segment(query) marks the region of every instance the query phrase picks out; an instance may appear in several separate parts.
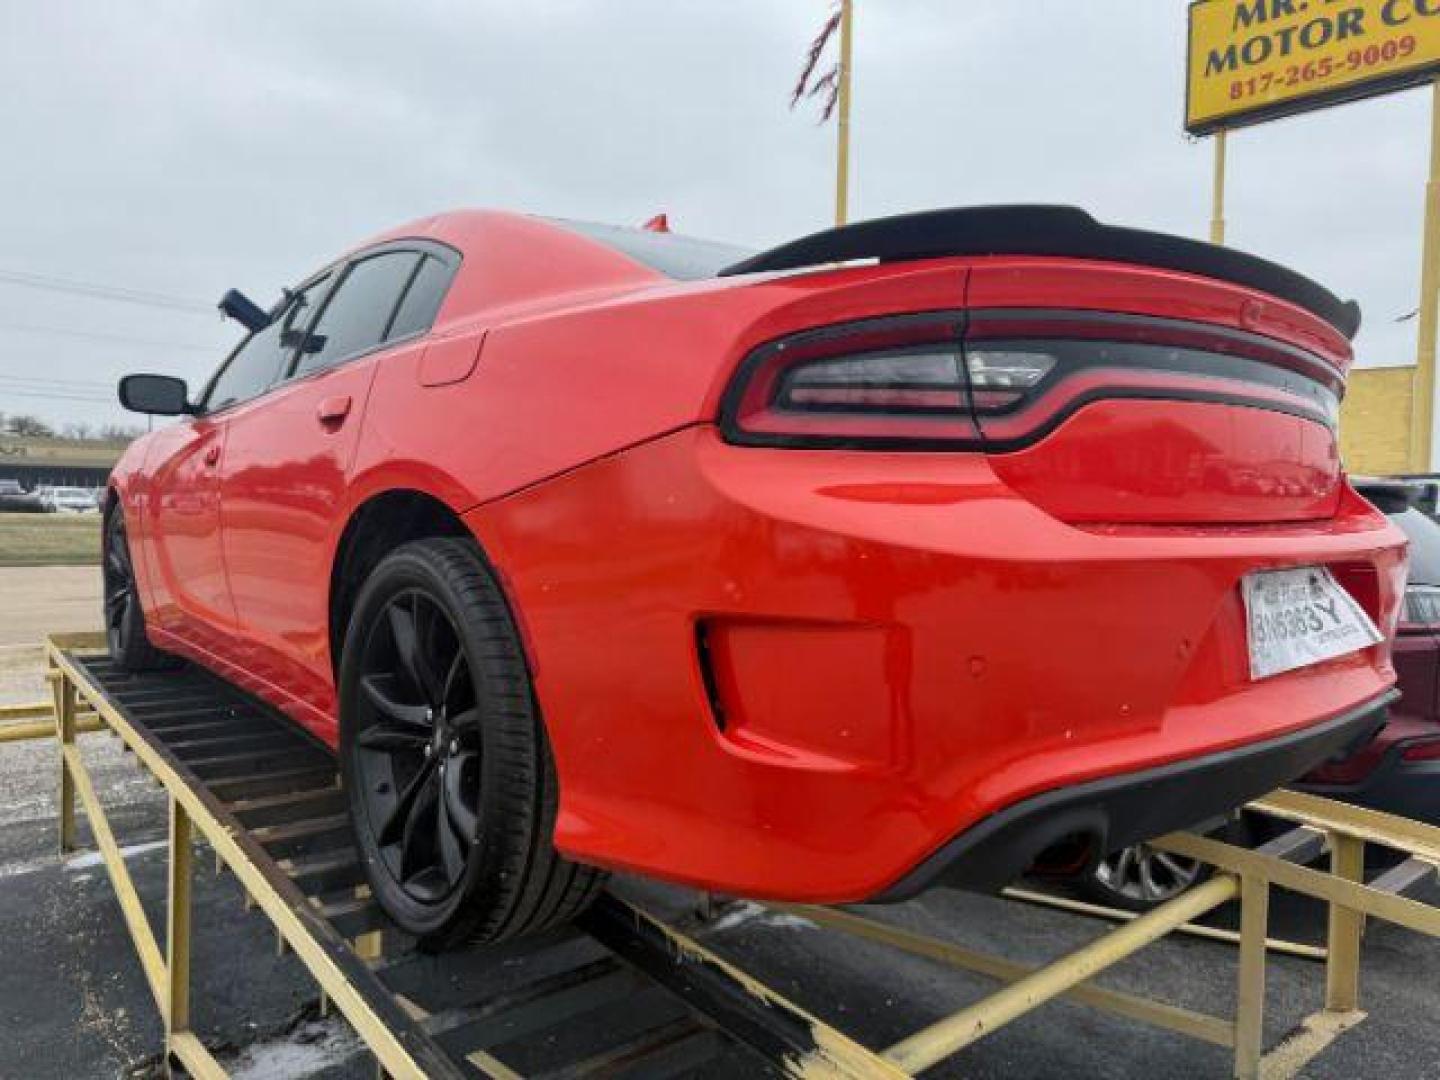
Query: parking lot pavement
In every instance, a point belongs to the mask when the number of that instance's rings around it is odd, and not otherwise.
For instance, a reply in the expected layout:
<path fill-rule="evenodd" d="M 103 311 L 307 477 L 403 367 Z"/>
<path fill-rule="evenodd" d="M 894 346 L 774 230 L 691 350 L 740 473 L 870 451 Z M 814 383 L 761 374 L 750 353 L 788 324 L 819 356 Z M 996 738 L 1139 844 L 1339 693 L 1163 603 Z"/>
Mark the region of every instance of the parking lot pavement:
<path fill-rule="evenodd" d="M 3 616 L 0 620 L 0 664 L 5 650 L 38 644 L 50 633 L 95 630 L 101 629 L 101 571 L 97 566 L 54 566 L 50 567 L 0 567 L 0 604 L 3 608 Z"/>
<path fill-rule="evenodd" d="M 54 797 L 56 756 L 53 742 L 0 745 L 0 940 L 6 944 L 0 975 L 0 1078 L 161 1077 L 162 1027 L 102 862 L 92 848 L 82 812 L 80 852 L 63 860 L 56 853 L 58 830 Z M 197 852 L 192 996 L 196 1023 L 210 1045 L 250 1077 L 316 1075 L 332 1077 L 369 1075 L 351 1040 L 316 1025 L 296 1024 L 312 1011 L 317 997 L 314 984 L 294 957 L 277 957 L 273 931 L 263 917 L 245 910 L 239 888 L 229 875 L 215 876 L 209 849 Z M 79 741 L 156 934 L 163 943 L 165 922 L 167 802 L 162 791 L 110 735 L 92 734 Z"/>
<path fill-rule="evenodd" d="M 843 937 L 751 908 L 716 925 L 707 942 L 822 1018 L 881 1048 L 997 989 L 997 983 L 906 956 L 884 946 Z M 1230 1076 L 1230 1052 L 1074 1005 L 1053 1002 L 978 1043 L 926 1076 L 1042 1080 L 1160 1076 L 1173 1080 Z M 1440 1076 L 1440 979 L 1440 943 L 1387 925 L 1372 924 L 1366 943 L 1361 1003 L 1370 1014 L 1302 1072 L 1306 1078 L 1413 1080 Z M 1092 941 L 1112 924 L 1011 901 L 938 890 L 920 901 L 870 912 L 914 931 L 1027 963 L 1043 964 Z M 1236 951 L 1226 944 L 1174 934 L 1101 976 L 1102 985 L 1225 1017 L 1234 1015 Z M 1271 1049 L 1323 1003 L 1324 967 L 1316 962 L 1272 955 L 1269 966 L 1265 1045 Z M 1322 906 L 1277 892 L 1272 905 L 1272 935 L 1320 943 L 1326 925 Z M 1423 898 L 1440 904 L 1440 890 L 1433 889 Z"/>

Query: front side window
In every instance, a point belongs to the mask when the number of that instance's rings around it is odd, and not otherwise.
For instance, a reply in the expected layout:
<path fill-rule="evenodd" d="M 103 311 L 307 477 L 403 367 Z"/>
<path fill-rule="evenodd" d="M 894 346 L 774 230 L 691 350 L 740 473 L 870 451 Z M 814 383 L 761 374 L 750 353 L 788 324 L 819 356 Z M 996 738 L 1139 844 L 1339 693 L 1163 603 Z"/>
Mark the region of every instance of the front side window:
<path fill-rule="evenodd" d="M 385 341 L 396 308 L 421 256 L 412 250 L 371 256 L 353 265 L 326 304 L 314 326 L 306 337 L 296 369 L 297 376 L 332 366 L 350 357 L 373 348 Z"/>
<path fill-rule="evenodd" d="M 309 323 L 329 281 L 328 273 L 293 296 L 285 306 L 281 314 L 268 325 L 255 333 L 234 353 L 213 381 L 204 401 L 204 411 L 212 412 L 246 401 L 261 394 L 277 381 L 299 341 L 299 336 Z"/>

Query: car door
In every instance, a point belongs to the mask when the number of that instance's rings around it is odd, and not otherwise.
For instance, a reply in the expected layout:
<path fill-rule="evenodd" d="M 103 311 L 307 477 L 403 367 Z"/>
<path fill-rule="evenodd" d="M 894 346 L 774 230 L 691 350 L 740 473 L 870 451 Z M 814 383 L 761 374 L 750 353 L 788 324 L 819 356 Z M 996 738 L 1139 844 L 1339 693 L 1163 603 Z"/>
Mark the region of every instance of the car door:
<path fill-rule="evenodd" d="M 149 620 L 153 629 L 174 635 L 209 652 L 234 628 L 234 612 L 230 601 L 219 537 L 219 460 L 223 450 L 224 424 L 204 415 L 163 428 L 152 436 L 150 481 L 146 531 L 151 585 Z"/>
<path fill-rule="evenodd" d="M 248 671 L 278 690 L 289 713 L 323 736 L 331 729 L 334 705 L 328 636 L 329 560 L 341 526 L 347 482 L 376 365 L 414 341 L 420 332 L 403 326 L 396 311 L 426 257 L 414 248 L 390 245 L 353 257 L 339 272 L 338 281 L 300 345 L 287 378 L 259 407 L 242 410 L 230 419 L 221 489 L 225 555 Z"/>
<path fill-rule="evenodd" d="M 152 583 L 150 618 L 154 627 L 194 647 L 225 659 L 233 647 L 236 618 L 227 576 L 220 530 L 220 475 L 229 418 L 235 410 L 257 401 L 276 383 L 295 344 L 285 338 L 297 316 L 313 298 L 302 292 L 293 298 L 281 316 L 245 340 L 223 364 L 199 399 L 198 414 L 156 432 L 149 453 L 150 493 L 145 510 L 146 557 Z"/>

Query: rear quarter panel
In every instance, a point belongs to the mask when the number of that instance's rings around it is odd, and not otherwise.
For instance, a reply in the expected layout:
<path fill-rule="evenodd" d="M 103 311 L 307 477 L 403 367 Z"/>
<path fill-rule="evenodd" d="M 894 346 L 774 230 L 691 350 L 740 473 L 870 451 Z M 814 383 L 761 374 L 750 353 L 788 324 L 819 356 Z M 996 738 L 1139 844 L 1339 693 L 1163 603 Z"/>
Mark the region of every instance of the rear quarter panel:
<path fill-rule="evenodd" d="M 725 279 L 699 284 L 663 286 L 585 302 L 578 307 L 529 316 L 520 314 L 451 331 L 430 346 L 450 348 L 456 338 L 472 337 L 481 353 L 469 378 L 440 386 L 422 387 L 423 356 L 384 365 L 376 381 L 356 469 L 357 499 L 391 487 L 421 486 L 456 509 L 467 509 L 683 427 L 713 420 L 727 382 L 743 357 L 758 344 L 784 334 L 831 323 L 895 313 L 958 309 L 963 303 L 966 270 L 954 259 L 927 263 L 758 279 Z"/>

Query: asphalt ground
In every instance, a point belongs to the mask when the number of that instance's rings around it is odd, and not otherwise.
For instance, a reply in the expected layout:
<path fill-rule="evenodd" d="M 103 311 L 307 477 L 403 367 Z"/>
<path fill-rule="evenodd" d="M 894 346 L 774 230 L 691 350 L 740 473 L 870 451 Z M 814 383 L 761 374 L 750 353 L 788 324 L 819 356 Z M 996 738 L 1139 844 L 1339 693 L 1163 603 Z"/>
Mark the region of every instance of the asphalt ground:
<path fill-rule="evenodd" d="M 159 1076 L 162 1029 L 102 865 L 92 853 L 58 858 L 53 743 L 0 745 L 0 1078 Z M 197 856 L 193 1005 L 197 1030 L 238 1077 L 373 1076 L 367 1058 L 340 1024 L 316 1020 L 316 989 L 298 960 L 277 954 L 273 932 L 261 914 L 246 911 L 232 878 L 209 873 L 210 855 Z M 996 984 L 746 905 L 734 905 L 696 932 L 707 945 L 869 1046 L 882 1047 L 992 991 Z M 1222 1049 L 1060 1002 L 1020 1019 L 927 1076 L 1048 1078 L 1162 1076 L 1170 1080 L 1229 1076 L 1230 1055 Z M 1440 1078 L 1440 943 L 1384 924 L 1371 924 L 1365 943 L 1362 996 L 1368 1019 L 1342 1035 L 1303 1072 L 1308 1078 Z M 937 891 L 918 902 L 877 911 L 878 916 L 915 930 L 1027 963 L 1042 964 L 1095 939 L 1109 923 L 1009 901 Z M 82 736 L 82 746 L 154 926 L 163 928 L 166 808 L 163 794 L 109 735 Z M 1235 950 L 1226 944 L 1174 935 L 1101 976 L 1101 984 L 1224 1016 L 1235 1007 Z M 1266 1042 L 1272 1048 L 1322 1005 L 1324 968 L 1312 961 L 1273 955 L 1269 967 Z M 1272 910 L 1271 935 L 1318 943 L 1325 932 L 1321 906 L 1278 892 Z M 0 702 L 42 697 L 38 653 L 13 649 L 0 655 Z M 677 917 L 695 906 L 690 894 L 624 882 L 624 887 Z M 1422 898 L 1440 904 L 1434 887 Z"/>

